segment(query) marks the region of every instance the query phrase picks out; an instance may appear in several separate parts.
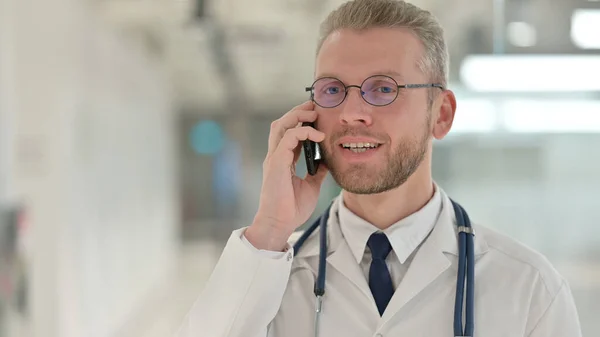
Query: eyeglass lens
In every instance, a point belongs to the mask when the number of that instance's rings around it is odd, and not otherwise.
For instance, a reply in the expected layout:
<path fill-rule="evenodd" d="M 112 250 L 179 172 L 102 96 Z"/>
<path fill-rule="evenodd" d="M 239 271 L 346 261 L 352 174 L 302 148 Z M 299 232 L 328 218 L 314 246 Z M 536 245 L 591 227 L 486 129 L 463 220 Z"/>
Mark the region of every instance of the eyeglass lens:
<path fill-rule="evenodd" d="M 361 90 L 361 94 L 364 100 L 368 103 L 377 106 L 381 106 L 389 104 L 396 99 L 398 92 L 398 85 L 396 81 L 390 77 L 386 76 L 374 76 L 368 78 L 362 83 Z M 335 78 L 321 78 L 315 82 L 313 86 L 314 100 L 317 104 L 323 107 L 334 107 L 342 103 L 346 96 L 348 88 L 339 80 Z"/>

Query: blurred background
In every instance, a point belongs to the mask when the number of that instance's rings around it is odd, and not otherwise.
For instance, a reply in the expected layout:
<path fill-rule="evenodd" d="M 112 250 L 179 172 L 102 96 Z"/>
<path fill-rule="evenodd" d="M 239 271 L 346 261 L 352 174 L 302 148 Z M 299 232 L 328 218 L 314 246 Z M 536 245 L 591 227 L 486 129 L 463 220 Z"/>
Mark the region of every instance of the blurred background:
<path fill-rule="evenodd" d="M 0 0 L 0 337 L 160 337 L 172 335 L 204 285 L 231 231 L 249 224 L 256 210 L 270 122 L 307 98 L 304 87 L 311 84 L 318 24 L 341 0 L 100 0 Z M 415 4 L 432 11 L 445 27 L 451 55 L 451 88 L 458 96 L 457 118 L 451 135 L 434 146 L 434 178 L 446 191 L 465 206 L 476 221 L 514 237 L 545 254 L 570 283 L 576 299 L 585 336 L 600 336 L 600 195 L 600 2 L 589 0 L 413 0 Z M 316 214 L 340 191 L 333 180 L 326 180 Z M 299 162 L 299 174 L 305 174 L 304 162 Z"/>

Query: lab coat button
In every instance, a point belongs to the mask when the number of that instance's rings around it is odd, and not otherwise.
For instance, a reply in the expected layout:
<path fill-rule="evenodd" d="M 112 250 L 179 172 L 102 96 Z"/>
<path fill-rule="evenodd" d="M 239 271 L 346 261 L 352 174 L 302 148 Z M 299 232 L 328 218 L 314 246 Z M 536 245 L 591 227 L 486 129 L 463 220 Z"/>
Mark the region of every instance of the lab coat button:
<path fill-rule="evenodd" d="M 292 253 L 291 252 L 287 254 L 287 261 L 289 262 L 292 258 Z"/>
<path fill-rule="evenodd" d="M 377 333 L 375 337 L 383 337 L 383 335 L 379 333 L 378 334 Z"/>

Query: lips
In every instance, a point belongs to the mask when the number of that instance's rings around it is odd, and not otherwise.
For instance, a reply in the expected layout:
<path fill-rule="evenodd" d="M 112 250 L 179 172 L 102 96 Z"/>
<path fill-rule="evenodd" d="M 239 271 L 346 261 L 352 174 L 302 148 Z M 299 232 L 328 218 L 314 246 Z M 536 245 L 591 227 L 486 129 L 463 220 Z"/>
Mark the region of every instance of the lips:
<path fill-rule="evenodd" d="M 385 143 L 377 138 L 371 136 L 347 135 L 337 138 L 335 143 L 340 150 L 340 153 L 346 162 L 352 162 L 368 160 L 380 150 Z"/>
<path fill-rule="evenodd" d="M 359 153 L 374 149 L 375 149 L 380 146 L 380 144 L 375 142 L 359 142 L 357 143 L 346 143 L 340 144 L 341 147 L 356 153 Z"/>

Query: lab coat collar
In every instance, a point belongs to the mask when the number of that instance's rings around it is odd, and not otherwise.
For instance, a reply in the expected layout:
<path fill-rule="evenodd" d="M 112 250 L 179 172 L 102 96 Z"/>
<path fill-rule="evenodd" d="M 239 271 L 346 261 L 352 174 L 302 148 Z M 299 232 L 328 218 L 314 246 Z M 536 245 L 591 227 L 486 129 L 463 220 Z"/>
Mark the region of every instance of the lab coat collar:
<path fill-rule="evenodd" d="M 372 295 L 366 279 L 359 265 L 354 258 L 350 248 L 344 238 L 341 230 L 339 224 L 338 212 L 339 208 L 339 201 L 340 195 L 332 201 L 327 226 L 328 236 L 327 234 L 328 244 L 327 262 L 355 285 L 367 298 L 372 299 Z M 318 258 L 320 251 L 319 239 L 320 237 L 320 227 L 308 238 L 296 256 L 296 258 Z M 371 300 L 373 312 L 377 313 L 377 308 L 374 301 Z"/>
<path fill-rule="evenodd" d="M 433 230 L 417 251 L 406 274 L 394 294 L 380 321 L 380 325 L 385 324 L 409 302 L 450 267 L 458 254 L 458 247 L 456 221 L 452 204 L 448 196 L 440 189 L 442 200 L 442 210 Z M 328 222 L 328 253 L 327 262 L 356 286 L 368 298 L 373 307 L 372 312 L 378 316 L 378 312 L 366 279 L 343 236 L 339 225 L 337 213 L 339 207 L 336 198 L 332 205 Z M 297 255 L 297 257 L 319 257 L 319 230 L 316 230 L 310 237 Z M 474 244 L 476 258 L 489 250 L 482 232 L 474 228 L 475 237 Z"/>
<path fill-rule="evenodd" d="M 405 263 L 409 257 L 422 243 L 432 230 L 440 215 L 442 204 L 441 192 L 438 186 L 434 184 L 434 193 L 432 198 L 419 210 L 395 223 L 383 231 L 387 236 L 396 255 L 400 263 Z M 344 205 L 344 199 L 342 194 L 337 201 L 338 205 L 341 231 L 351 250 L 357 262 L 361 264 L 369 237 L 378 230 L 378 228 L 356 215 Z"/>
<path fill-rule="evenodd" d="M 456 224 L 456 218 L 451 201 L 443 189 L 436 185 L 441 195 L 442 203 L 442 209 L 439 217 L 430 235 L 425 241 L 435 240 L 437 246 L 443 252 L 458 256 L 458 234 Z M 333 199 L 329 213 L 328 226 L 328 256 L 337 251 L 338 247 L 345 241 L 339 225 L 337 213 L 338 214 L 341 195 Z M 297 257 L 304 258 L 319 255 L 319 235 L 320 229 L 317 229 L 303 245 Z M 477 230 L 477 225 L 473 224 L 474 240 L 475 253 L 476 257 L 487 252 L 489 248 L 482 231 Z M 354 256 L 349 247 L 348 248 L 349 253 Z M 294 236 L 299 236 L 300 232 Z M 468 209 L 465 210 L 469 213 Z"/>
<path fill-rule="evenodd" d="M 437 224 L 432 233 L 431 239 L 436 241 L 443 252 L 458 256 L 458 232 L 456 224 L 456 218 L 451 200 L 442 189 L 442 212 Z M 474 236 L 474 253 L 476 257 L 485 254 L 489 249 L 487 242 L 482 231 L 478 230 L 477 225 L 473 223 L 472 217 L 470 217 L 472 224 Z M 465 208 L 465 210 L 469 215 L 469 210 Z M 456 202 L 460 203 L 459 201 L 455 200 Z"/>
<path fill-rule="evenodd" d="M 385 324 L 408 303 L 449 268 L 458 255 L 458 239 L 456 221 L 452 204 L 448 196 L 442 190 L 442 211 L 438 220 L 432 232 L 417 252 L 407 272 L 395 292 L 382 317 L 380 325 Z M 474 242 L 475 254 L 476 258 L 488 251 L 488 246 L 481 232 L 474 229 L 475 235 Z"/>
<path fill-rule="evenodd" d="M 340 196 L 338 196 L 332 200 L 327 224 L 328 238 L 327 249 L 329 255 L 336 251 L 338 247 L 344 240 L 339 225 L 337 217 L 339 200 Z M 314 231 L 308 239 L 304 243 L 300 250 L 296 255 L 296 258 L 306 258 L 319 256 L 320 250 L 319 240 L 320 236 L 320 227 Z M 300 236 L 303 232 L 298 232 L 293 235 L 290 241 L 291 246 L 296 241 L 295 239 Z"/>

